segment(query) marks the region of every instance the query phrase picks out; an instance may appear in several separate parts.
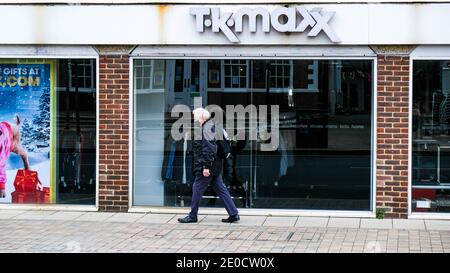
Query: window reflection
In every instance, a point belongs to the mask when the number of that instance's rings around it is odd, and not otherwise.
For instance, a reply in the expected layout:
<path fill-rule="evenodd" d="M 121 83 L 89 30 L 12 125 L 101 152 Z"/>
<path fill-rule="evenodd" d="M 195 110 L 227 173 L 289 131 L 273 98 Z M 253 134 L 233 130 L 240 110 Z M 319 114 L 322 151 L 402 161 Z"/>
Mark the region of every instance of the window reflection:
<path fill-rule="evenodd" d="M 226 105 L 236 105 L 261 107 L 275 105 L 279 106 L 279 146 L 273 151 L 261 151 L 260 146 L 267 140 L 250 139 L 248 119 L 238 122 L 236 115 L 234 124 L 241 124 L 245 130 L 240 132 L 242 139 L 235 135 L 238 131 L 231 128 L 226 128 L 235 138 L 233 142 L 233 157 L 228 164 L 228 172 L 224 174 L 224 180 L 238 206 L 252 208 L 334 209 L 353 210 L 369 210 L 371 206 L 371 168 L 372 98 L 373 82 L 372 78 L 373 60 L 244 60 L 164 60 L 165 74 L 164 94 L 154 93 L 142 94 L 135 85 L 135 140 L 134 199 L 135 205 L 176 206 L 189 206 L 193 179 L 190 169 L 192 157 L 189 136 L 178 141 L 171 138 L 170 129 L 177 118 L 171 116 L 171 108 L 180 103 L 193 108 L 195 98 L 199 97 L 203 106 L 217 105 L 226 110 Z M 216 206 L 220 202 L 213 191 L 205 193 L 204 205 Z M 190 83 L 197 77 L 198 89 L 178 88 L 179 82 Z M 135 62 L 136 70 L 139 62 Z"/>
<path fill-rule="evenodd" d="M 67 204 L 95 204 L 96 174 L 96 82 L 95 59 L 64 59 L 58 60 L 57 87 L 57 110 L 56 114 L 57 124 L 57 138 L 56 142 L 57 148 L 57 191 L 56 202 Z"/>
<path fill-rule="evenodd" d="M 450 200 L 449 196 L 450 182 L 450 129 L 449 125 L 450 119 L 450 62 L 436 60 L 432 61 L 424 60 L 414 61 L 413 70 L 413 105 L 412 114 L 413 118 L 412 123 L 413 148 L 412 191 L 412 209 L 416 212 L 450 212 Z"/>

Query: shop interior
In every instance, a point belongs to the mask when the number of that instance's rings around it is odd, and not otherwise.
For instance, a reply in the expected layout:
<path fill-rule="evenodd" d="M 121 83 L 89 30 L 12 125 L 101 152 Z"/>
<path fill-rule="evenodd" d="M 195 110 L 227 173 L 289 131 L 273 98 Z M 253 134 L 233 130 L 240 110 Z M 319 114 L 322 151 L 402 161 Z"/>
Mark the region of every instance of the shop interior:
<path fill-rule="evenodd" d="M 191 156 L 189 139 L 175 141 L 171 136 L 171 128 L 179 116 L 172 117 L 171 110 L 176 105 L 186 105 L 192 110 L 197 99 L 205 107 L 215 105 L 223 109 L 225 117 L 227 106 L 252 106 L 256 107 L 277 105 L 279 109 L 279 145 L 273 151 L 265 151 L 260 148 L 267 139 L 251 139 L 248 115 L 243 121 L 234 116 L 234 128 L 225 128 L 231 137 L 233 150 L 232 159 L 224 163 L 223 178 L 237 206 L 243 208 L 314 209 L 335 210 L 371 210 L 371 175 L 373 60 L 353 60 L 265 59 L 261 60 L 237 59 L 188 59 L 166 60 L 134 59 L 134 176 L 133 205 L 172 206 L 189 206 L 193 179 L 190 169 Z M 204 206 L 220 206 L 221 202 L 212 189 L 205 192 Z"/>

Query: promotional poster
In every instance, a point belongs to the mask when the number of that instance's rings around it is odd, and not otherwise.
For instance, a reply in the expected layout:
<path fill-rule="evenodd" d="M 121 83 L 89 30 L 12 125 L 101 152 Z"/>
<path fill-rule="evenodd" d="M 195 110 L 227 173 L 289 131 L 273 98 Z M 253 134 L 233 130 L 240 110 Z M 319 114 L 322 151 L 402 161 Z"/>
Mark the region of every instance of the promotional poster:
<path fill-rule="evenodd" d="M 52 103 L 54 79 L 53 74 L 54 65 L 50 62 L 44 63 L 0 63 L 0 121 L 0 203 L 51 203 L 53 187 L 51 182 L 52 176 L 51 152 L 52 144 L 51 107 Z"/>

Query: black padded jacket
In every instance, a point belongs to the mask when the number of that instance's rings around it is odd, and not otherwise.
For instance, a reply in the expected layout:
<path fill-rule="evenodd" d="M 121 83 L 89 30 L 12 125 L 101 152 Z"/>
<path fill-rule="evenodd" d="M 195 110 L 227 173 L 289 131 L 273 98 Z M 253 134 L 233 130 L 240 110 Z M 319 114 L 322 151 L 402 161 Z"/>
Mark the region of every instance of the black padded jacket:
<path fill-rule="evenodd" d="M 215 176 L 220 175 L 222 168 L 222 161 L 217 154 L 216 135 L 216 128 L 212 120 L 208 119 L 209 120 L 205 121 L 201 127 L 197 126 L 194 130 L 193 153 L 193 171 L 195 176 L 203 176 L 203 169 L 209 169 L 211 174 Z"/>

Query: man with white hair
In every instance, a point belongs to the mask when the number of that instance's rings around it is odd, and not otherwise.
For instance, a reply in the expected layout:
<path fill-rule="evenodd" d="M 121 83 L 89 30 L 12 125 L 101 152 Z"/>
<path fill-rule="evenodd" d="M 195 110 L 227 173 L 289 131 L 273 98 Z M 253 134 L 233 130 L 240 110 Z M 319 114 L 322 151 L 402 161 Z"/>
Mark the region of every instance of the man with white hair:
<path fill-rule="evenodd" d="M 195 125 L 193 147 L 193 170 L 195 177 L 193 185 L 193 192 L 191 204 L 191 211 L 187 217 L 177 219 L 181 223 L 193 223 L 197 222 L 197 216 L 200 202 L 203 194 L 211 182 L 215 192 L 217 193 L 224 203 L 229 216 L 228 218 L 222 220 L 222 222 L 229 223 L 240 221 L 237 208 L 231 198 L 229 191 L 225 186 L 221 177 L 222 161 L 217 153 L 216 134 L 216 126 L 210 118 L 210 114 L 205 108 L 196 108 L 193 112 Z"/>

